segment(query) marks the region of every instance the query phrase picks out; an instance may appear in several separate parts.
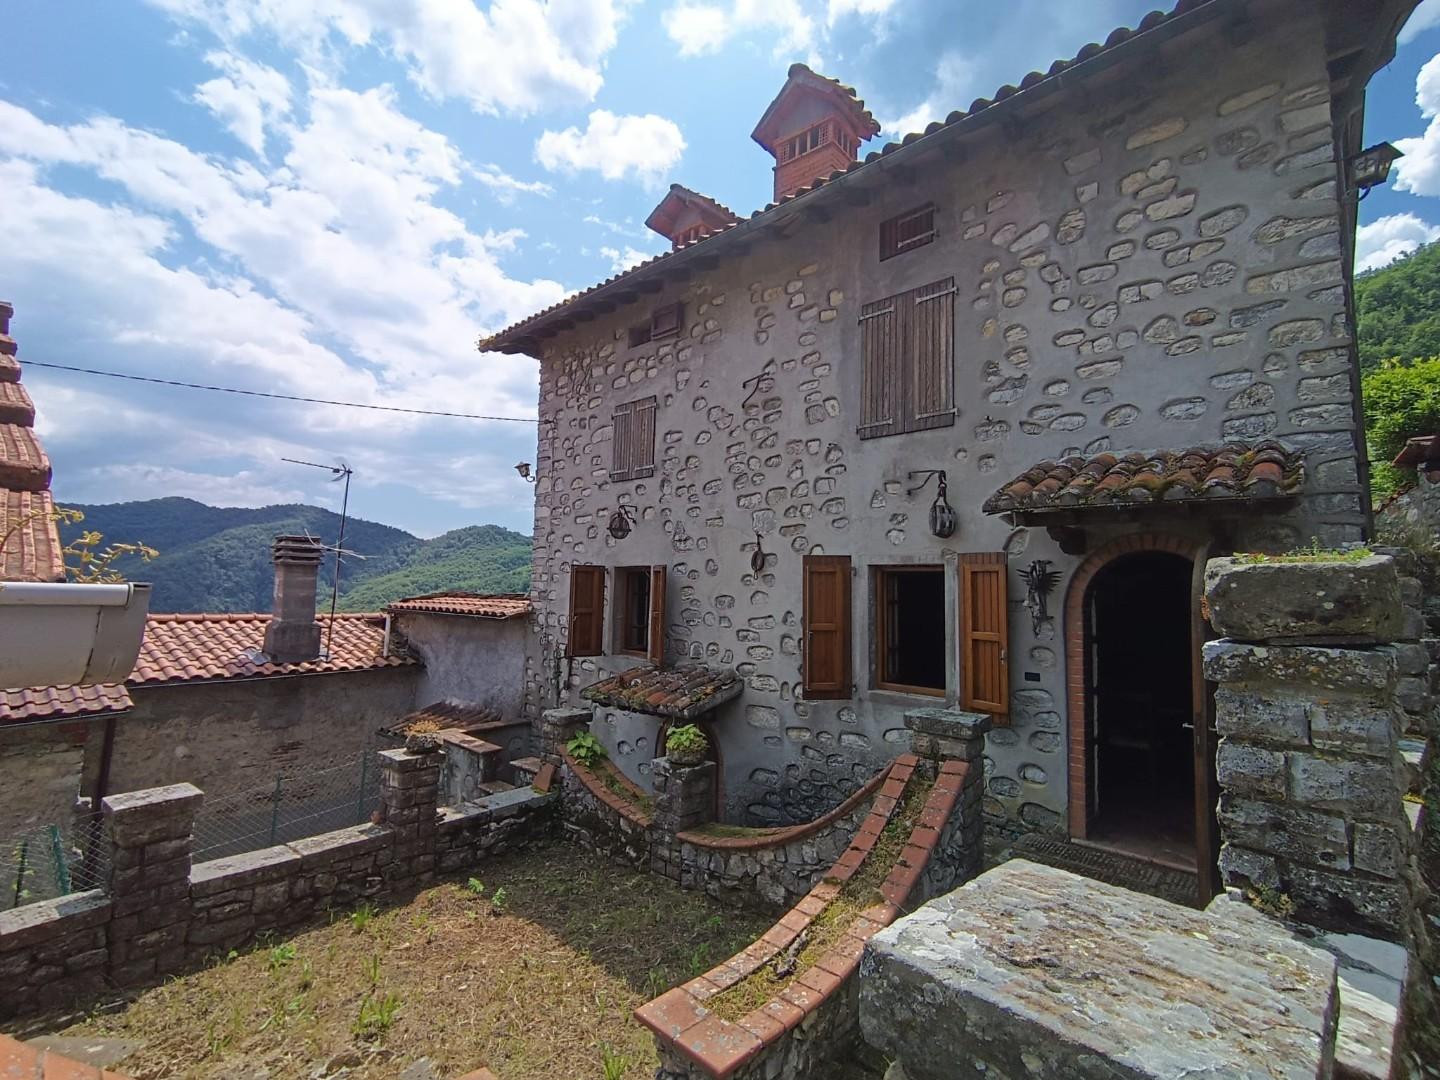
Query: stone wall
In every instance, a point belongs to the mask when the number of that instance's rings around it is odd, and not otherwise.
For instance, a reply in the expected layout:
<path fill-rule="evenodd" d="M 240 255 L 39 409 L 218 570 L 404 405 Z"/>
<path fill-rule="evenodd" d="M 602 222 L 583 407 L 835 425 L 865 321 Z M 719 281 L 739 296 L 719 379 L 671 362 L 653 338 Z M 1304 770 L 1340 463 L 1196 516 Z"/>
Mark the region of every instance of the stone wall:
<path fill-rule="evenodd" d="M 1221 869 L 1228 883 L 1288 895 L 1300 919 L 1324 927 L 1403 941 L 1413 886 L 1410 827 L 1404 812 L 1405 771 L 1399 748 L 1405 718 L 1397 699 L 1402 651 L 1390 643 L 1404 631 L 1396 564 L 1389 557 L 1372 556 L 1358 562 L 1255 563 L 1232 559 L 1213 559 L 1206 569 L 1206 599 L 1213 627 L 1228 637 L 1205 646 L 1205 676 L 1216 684 L 1217 774 L 1220 786 Z"/>
<path fill-rule="evenodd" d="M 525 669 L 525 651 L 530 637 L 527 618 L 497 619 L 451 616 L 400 611 L 394 615 L 394 628 L 405 637 L 412 654 L 424 661 L 424 671 L 418 676 L 416 698 L 419 706 L 435 702 L 455 702 L 493 708 L 506 720 L 522 718 Z M 524 756 L 525 748 L 515 747 L 515 756 Z"/>
<path fill-rule="evenodd" d="M 1276 437 L 1307 452 L 1307 494 L 1291 512 L 1241 517 L 1234 540 L 1240 550 L 1284 550 L 1317 535 L 1327 542 L 1359 539 L 1366 518 L 1359 481 L 1342 235 L 1323 32 L 1309 10 L 1292 3 L 1255 3 L 1243 35 L 1227 37 L 1205 19 L 1145 60 L 1119 64 L 1075 98 L 1060 94 L 1024 122 L 954 135 L 954 161 L 939 153 L 881 184 L 829 222 L 797 220 L 777 243 L 760 234 L 751 251 L 549 340 L 542 354 L 534 577 L 537 617 L 525 688 L 531 718 L 633 660 L 619 656 L 564 660 L 571 567 L 577 563 L 670 567 L 665 656 L 737 667 L 747 687 L 718 731 L 725 768 L 725 821 L 761 826 L 805 821 L 842 800 L 908 742 L 902 714 L 932 702 L 873 685 L 870 570 L 901 563 L 945 566 L 952 595 L 959 552 L 1006 551 L 1016 568 L 1044 558 L 1067 580 L 1078 564 L 1042 530 L 1015 529 L 976 510 L 1001 482 L 1056 455 Z M 871 442 L 859 439 L 860 311 L 863 304 L 953 276 L 956 288 L 955 425 Z M 1053 620 L 1035 629 L 1011 602 L 1012 721 L 988 737 L 988 792 L 994 813 L 1028 828 L 1062 828 L 1067 799 L 1064 629 Z M 803 555 L 850 554 L 855 568 L 854 699 L 806 702 L 800 692 Z M 609 481 L 615 405 L 657 396 L 656 475 L 640 481 Z M 877 264 L 878 222 L 933 200 L 937 241 Z M 933 538 L 924 521 L 933 491 L 907 496 L 908 470 L 945 467 L 961 528 L 949 541 Z M 684 302 L 685 330 L 679 337 L 630 348 L 626 334 L 653 306 Z M 618 747 L 657 734 L 628 720 L 596 729 L 619 762 L 649 760 Z M 610 540 L 604 522 L 621 502 L 636 507 L 636 527 L 623 541 Z M 1093 547 L 1135 526 L 1096 529 Z M 1177 520 L 1174 528 L 1199 542 L 1204 527 Z M 946 702 L 953 702 L 960 682 L 952 661 Z M 766 562 L 752 572 L 758 532 Z"/>
<path fill-rule="evenodd" d="M 0 840 L 46 825 L 66 825 L 71 819 L 77 798 L 81 793 L 80 785 L 87 744 L 94 730 L 97 740 L 104 727 L 104 720 L 96 720 L 34 725 L 0 725 L 0 789 L 8 793 L 0 803 Z"/>
<path fill-rule="evenodd" d="M 427 884 L 439 873 L 458 872 L 489 857 L 547 834 L 554 825 L 556 795 L 525 787 L 436 811 L 441 755 L 382 751 L 382 820 L 228 858 L 190 865 L 190 829 L 204 795 L 188 783 L 109 797 L 103 803 L 110 869 L 106 887 L 0 913 L 0 979 L 27 992 L 0 996 L 0 1019 L 75 1003 L 109 988 L 143 984 L 250 943 L 263 933 L 288 930 L 325 910 Z"/>

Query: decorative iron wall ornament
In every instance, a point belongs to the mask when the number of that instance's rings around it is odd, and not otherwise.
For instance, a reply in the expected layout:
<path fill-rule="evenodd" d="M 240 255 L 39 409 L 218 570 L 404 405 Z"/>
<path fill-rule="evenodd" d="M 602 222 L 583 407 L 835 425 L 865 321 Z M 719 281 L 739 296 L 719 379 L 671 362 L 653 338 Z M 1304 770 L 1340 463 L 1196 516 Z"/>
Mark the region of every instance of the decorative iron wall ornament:
<path fill-rule="evenodd" d="M 756 545 L 755 550 L 752 554 L 750 562 L 752 572 L 756 575 L 760 575 L 764 570 L 767 558 L 767 554 L 763 549 L 761 534 L 757 530 L 756 535 Z"/>
<path fill-rule="evenodd" d="M 932 534 L 942 539 L 954 536 L 958 528 L 958 520 L 954 510 L 947 502 L 947 479 L 945 470 L 918 470 L 907 473 L 907 479 L 912 480 L 919 475 L 925 477 L 920 483 L 907 491 L 907 495 L 913 496 L 925 488 L 931 478 L 938 478 L 937 495 L 929 510 L 929 524 Z"/>
<path fill-rule="evenodd" d="M 623 540 L 631 533 L 634 524 L 636 507 L 629 507 L 621 503 L 608 519 L 607 528 L 610 536 L 616 540 Z"/>
<path fill-rule="evenodd" d="M 1048 597 L 1059 584 L 1061 576 L 1060 571 L 1050 570 L 1050 560 L 1034 560 L 1028 568 L 1020 571 L 1020 575 L 1027 585 L 1025 605 L 1032 617 L 1032 633 L 1038 638 L 1044 625 L 1051 620 L 1048 610 Z"/>

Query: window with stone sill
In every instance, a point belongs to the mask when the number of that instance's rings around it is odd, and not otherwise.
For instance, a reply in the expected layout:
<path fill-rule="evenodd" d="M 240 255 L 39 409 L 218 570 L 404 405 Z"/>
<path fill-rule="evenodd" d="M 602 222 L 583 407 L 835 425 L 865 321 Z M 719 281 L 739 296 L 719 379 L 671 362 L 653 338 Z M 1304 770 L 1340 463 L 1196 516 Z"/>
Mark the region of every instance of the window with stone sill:
<path fill-rule="evenodd" d="M 872 579 L 875 619 L 873 671 L 876 689 L 940 697 L 946 693 L 945 627 L 945 584 L 943 566 L 905 566 L 873 567 Z"/>

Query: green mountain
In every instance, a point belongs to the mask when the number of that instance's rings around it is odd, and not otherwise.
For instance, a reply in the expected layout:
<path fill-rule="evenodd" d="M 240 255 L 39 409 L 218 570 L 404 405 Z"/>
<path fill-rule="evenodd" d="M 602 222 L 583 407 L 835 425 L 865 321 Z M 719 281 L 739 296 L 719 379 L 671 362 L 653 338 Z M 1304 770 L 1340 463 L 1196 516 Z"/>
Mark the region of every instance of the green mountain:
<path fill-rule="evenodd" d="M 1440 243 L 1424 246 L 1383 268 L 1358 276 L 1355 282 L 1355 292 L 1359 349 L 1362 370 L 1369 370 L 1392 358 L 1409 361 L 1440 355 Z"/>
<path fill-rule="evenodd" d="M 85 512 L 83 524 L 61 528 L 66 541 L 83 529 L 99 530 L 108 542 L 143 542 L 161 553 L 147 565 L 133 556 L 115 564 L 129 579 L 153 582 L 151 610 L 158 612 L 269 611 L 272 602 L 273 576 L 270 552 L 272 538 L 281 533 L 310 534 L 333 546 L 339 536 L 339 514 L 317 507 L 293 503 L 253 509 L 212 507 L 183 497 L 100 505 L 63 504 Z M 531 538 L 494 525 L 465 527 L 425 541 L 394 527 L 352 518 L 346 524 L 345 549 L 356 554 L 342 559 L 340 605 L 343 610 L 375 610 L 403 596 L 450 589 L 483 592 L 524 592 L 530 585 Z M 318 604 L 328 605 L 334 562 L 327 558 L 322 567 Z"/>

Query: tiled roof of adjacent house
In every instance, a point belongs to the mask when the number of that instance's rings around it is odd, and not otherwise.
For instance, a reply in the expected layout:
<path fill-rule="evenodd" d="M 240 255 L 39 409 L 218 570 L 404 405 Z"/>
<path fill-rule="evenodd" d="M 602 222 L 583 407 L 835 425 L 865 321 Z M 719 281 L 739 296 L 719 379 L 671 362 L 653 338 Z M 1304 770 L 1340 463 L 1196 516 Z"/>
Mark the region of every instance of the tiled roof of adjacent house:
<path fill-rule="evenodd" d="M 1001 488 L 984 503 L 984 512 L 994 514 L 1015 511 L 1049 511 L 1193 501 L 1254 500 L 1298 496 L 1304 481 L 1303 456 L 1270 440 L 1255 444 L 1233 444 L 1221 447 L 1068 457 L 1058 462 L 1040 462 Z"/>
<path fill-rule="evenodd" d="M 343 614 L 335 617 L 331 657 L 298 663 L 276 664 L 267 661 L 262 650 L 270 614 L 239 613 L 235 614 L 150 614 L 140 653 L 128 683 L 132 687 L 215 680 L 259 678 L 282 675 L 337 672 L 399 667 L 418 663 L 414 658 L 393 651 L 385 657 L 383 617 L 372 614 Z M 318 617 L 323 631 L 328 631 L 329 616 Z M 322 632 L 322 650 L 329 634 Z"/>
<path fill-rule="evenodd" d="M 499 710 L 489 706 L 443 702 L 436 702 L 408 714 L 387 729 L 394 734 L 406 734 L 413 725 L 423 722 L 434 722 L 442 729 L 457 729 L 466 730 L 505 722 L 503 716 Z"/>
<path fill-rule="evenodd" d="M 533 608 L 528 596 L 517 594 L 499 594 L 493 595 L 459 592 L 441 592 L 422 596 L 402 599 L 387 606 L 386 610 L 392 612 L 410 612 L 464 616 L 497 619 L 507 619 L 528 615 Z"/>
<path fill-rule="evenodd" d="M 0 580 L 43 582 L 64 580 L 60 538 L 51 515 L 55 507 L 50 493 L 51 463 L 34 433 L 35 407 L 21 381 L 21 367 L 16 359 L 17 345 L 8 332 L 13 306 L 0 301 L 0 541 Z"/>
<path fill-rule="evenodd" d="M 0 725 L 79 719 L 118 714 L 128 711 L 133 704 L 127 688 L 119 683 L 88 686 L 41 687 L 0 690 Z"/>
<path fill-rule="evenodd" d="M 691 719 L 715 708 L 739 694 L 745 686 L 734 670 L 692 666 L 670 669 L 640 667 L 632 668 L 590 686 L 581 693 L 585 699 L 600 705 L 675 719 Z"/>
<path fill-rule="evenodd" d="M 1392 462 L 1393 466 L 1403 468 L 1408 467 L 1413 468 L 1440 461 L 1440 435 L 1430 435 L 1409 439 L 1400 453 Z"/>
<path fill-rule="evenodd" d="M 1088 43 L 1073 58 L 1056 60 L 1046 72 L 1032 71 L 1014 85 L 1001 86 L 992 98 L 979 98 L 966 110 L 953 111 L 942 121 L 933 122 L 922 132 L 910 133 L 838 171 L 751 214 L 749 218 L 713 232 L 677 250 L 662 253 L 596 285 L 579 292 L 478 342 L 479 350 L 519 351 L 526 345 L 526 334 L 592 296 L 599 302 L 605 299 L 594 294 L 615 292 L 677 265 L 666 261 L 678 259 L 686 262 L 698 249 L 725 237 L 751 232 L 782 219 L 779 212 L 791 204 L 871 166 L 896 153 L 902 152 L 943 130 L 988 118 L 997 108 L 1034 95 L 1046 87 L 1059 87 L 1062 75 L 1073 79 L 1076 69 L 1203 9 L 1218 10 L 1226 6 L 1222 0 L 1179 0 L 1169 13 L 1155 11 L 1145 16 L 1134 30 L 1122 26 L 1111 33 L 1103 43 Z"/>

